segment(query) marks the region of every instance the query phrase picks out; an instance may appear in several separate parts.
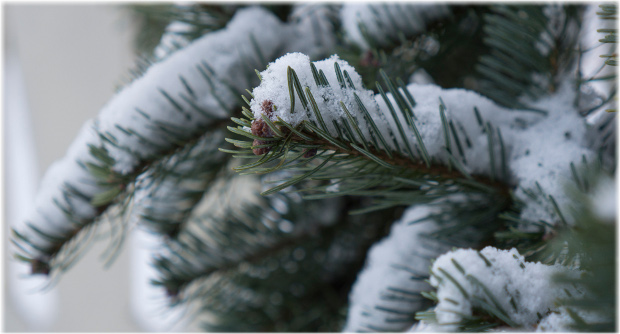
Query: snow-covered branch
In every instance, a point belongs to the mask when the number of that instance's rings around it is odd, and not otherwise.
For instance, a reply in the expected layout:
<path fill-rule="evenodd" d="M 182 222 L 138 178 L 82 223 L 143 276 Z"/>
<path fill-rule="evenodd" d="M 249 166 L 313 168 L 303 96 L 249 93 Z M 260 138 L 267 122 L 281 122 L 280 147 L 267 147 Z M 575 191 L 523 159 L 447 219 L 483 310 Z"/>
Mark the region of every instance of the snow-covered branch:
<path fill-rule="evenodd" d="M 385 94 L 374 95 L 362 86 L 361 78 L 349 64 L 335 56 L 325 60 L 311 63 L 307 56 L 295 52 L 280 58 L 261 73 L 262 83 L 253 90 L 252 110 L 255 124 L 263 122 L 261 115 L 265 115 L 273 122 L 283 121 L 295 127 L 304 122 L 311 122 L 334 138 L 350 142 L 342 133 L 342 120 L 352 116 L 356 130 L 354 141 L 372 147 L 375 152 L 395 153 L 410 159 L 411 163 L 425 161 L 454 166 L 466 174 L 483 175 L 496 180 L 501 180 L 517 188 L 516 194 L 526 205 L 522 212 L 523 220 L 543 220 L 551 223 L 561 221 L 556 206 L 561 209 L 567 201 L 561 186 L 571 178 L 570 163 L 577 164 L 584 158 L 591 159 L 593 155 L 586 137 L 586 123 L 572 104 L 575 93 L 570 85 L 563 85 L 556 94 L 535 103 L 536 107 L 547 111 L 546 115 L 525 111 L 505 109 L 476 93 L 462 89 L 443 89 L 434 85 L 410 84 L 396 88 Z M 532 200 L 528 192 L 529 188 L 541 192 L 540 200 Z"/>
<path fill-rule="evenodd" d="M 92 222 L 113 199 L 108 199 L 105 204 L 93 205 L 93 199 L 110 192 L 121 193 L 127 183 L 111 185 L 94 175 L 86 166 L 99 166 L 113 177 L 131 182 L 141 171 L 145 164 L 175 149 L 180 144 L 199 135 L 211 126 L 215 120 L 221 120 L 230 115 L 230 109 L 238 104 L 238 93 L 251 84 L 250 78 L 255 78 L 252 68 L 247 68 L 248 62 L 258 67 L 263 66 L 250 39 L 252 35 L 263 56 L 272 57 L 282 46 L 282 40 L 273 37 L 281 33 L 283 26 L 273 15 L 263 9 L 249 8 L 238 12 L 225 29 L 209 34 L 151 67 L 142 77 L 132 82 L 103 107 L 99 116 L 85 125 L 63 159 L 55 163 L 45 175 L 33 211 L 28 220 L 34 228 L 20 232 L 23 256 L 43 264 L 43 268 L 37 272 L 49 272 L 50 266 L 54 267 L 53 259 L 63 244 Z M 93 148 L 97 148 L 105 156 L 101 160 L 92 155 Z"/>

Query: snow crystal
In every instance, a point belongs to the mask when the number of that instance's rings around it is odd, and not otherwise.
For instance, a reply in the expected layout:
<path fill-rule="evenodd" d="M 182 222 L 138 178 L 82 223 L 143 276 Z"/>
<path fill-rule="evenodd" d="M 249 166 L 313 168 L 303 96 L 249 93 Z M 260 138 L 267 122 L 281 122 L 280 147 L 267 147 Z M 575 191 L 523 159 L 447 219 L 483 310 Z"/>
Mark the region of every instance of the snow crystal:
<path fill-rule="evenodd" d="M 348 316 L 344 332 L 358 331 L 370 328 L 380 328 L 384 331 L 402 330 L 412 324 L 385 322 L 387 314 L 374 308 L 379 305 L 406 311 L 413 313 L 420 310 L 424 303 L 421 297 L 413 297 L 407 301 L 408 294 L 399 293 L 395 289 L 400 289 L 414 293 L 428 290 L 430 286 L 422 279 L 412 279 L 413 276 L 427 277 L 431 259 L 448 250 L 448 247 L 435 240 L 425 237 L 424 234 L 431 233 L 439 227 L 434 221 L 427 220 L 410 225 L 411 223 L 423 218 L 432 213 L 437 213 L 438 207 L 423 205 L 417 205 L 406 210 L 401 219 L 393 224 L 389 236 L 374 245 L 370 250 L 367 257 L 365 267 L 359 275 L 353 287 L 349 297 L 350 304 Z M 384 297 L 391 294 L 406 297 L 401 300 L 389 300 Z"/>
<path fill-rule="evenodd" d="M 570 275 L 579 275 L 578 271 L 570 271 L 561 265 L 549 266 L 539 263 L 525 262 L 524 257 L 515 250 L 499 250 L 492 247 L 486 247 L 480 252 L 470 249 L 459 249 L 440 256 L 434 263 L 432 267 L 431 285 L 437 288 L 438 303 L 435 309 L 438 326 L 442 331 L 455 331 L 462 319 L 473 314 L 473 308 L 483 306 L 478 300 L 483 301 L 504 312 L 512 322 L 530 330 L 539 320 L 538 314 L 543 315 L 556 308 L 554 303 L 557 299 L 569 296 L 566 291 L 576 295 L 580 293 L 572 287 L 556 285 L 552 281 L 552 276 L 559 273 L 566 273 Z"/>

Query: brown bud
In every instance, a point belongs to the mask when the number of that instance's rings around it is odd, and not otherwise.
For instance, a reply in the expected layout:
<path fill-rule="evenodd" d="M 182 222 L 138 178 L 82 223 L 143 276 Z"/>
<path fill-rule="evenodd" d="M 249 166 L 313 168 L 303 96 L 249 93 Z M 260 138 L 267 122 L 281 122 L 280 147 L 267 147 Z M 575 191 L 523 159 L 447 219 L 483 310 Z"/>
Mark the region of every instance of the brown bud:
<path fill-rule="evenodd" d="M 260 148 L 255 148 L 253 149 L 253 153 L 256 155 L 262 155 L 269 152 L 271 148 L 269 147 L 262 147 Z M 263 145 L 268 143 L 267 141 L 263 141 L 256 139 L 255 138 L 252 144 L 254 146 Z"/>
<path fill-rule="evenodd" d="M 252 123 L 251 129 L 253 135 L 266 138 L 273 137 L 274 135 L 270 127 L 264 122 L 262 118 L 256 118 Z M 261 106 L 261 110 L 264 115 L 270 118 L 273 110 L 273 103 L 269 100 L 265 100 Z"/>
<path fill-rule="evenodd" d="M 262 112 L 268 117 L 270 118 L 273 110 L 273 102 L 269 100 L 264 100 L 261 106 L 261 108 Z"/>
<path fill-rule="evenodd" d="M 252 122 L 251 129 L 251 133 L 256 136 L 264 138 L 270 138 L 274 136 L 274 134 L 270 127 L 265 122 L 262 118 L 257 118 Z M 273 103 L 269 100 L 265 100 L 261 106 L 261 110 L 264 115 L 270 118 L 273 111 Z M 270 151 L 271 148 L 266 147 L 262 148 L 254 148 L 252 152 L 256 155 L 261 155 L 266 153 Z M 269 142 L 256 139 L 253 142 L 253 146 L 262 145 L 266 144 Z"/>
<path fill-rule="evenodd" d="M 305 158 L 310 158 L 316 155 L 317 151 L 316 147 L 311 149 L 305 149 L 305 152 L 303 156 Z"/>
<path fill-rule="evenodd" d="M 373 51 L 367 51 L 363 56 L 360 62 L 361 65 L 365 67 L 377 67 L 380 65 L 378 59 L 375 58 L 372 52 Z"/>
<path fill-rule="evenodd" d="M 270 127 L 261 119 L 255 119 L 252 123 L 251 127 L 251 131 L 253 135 L 260 137 L 267 138 L 273 137 L 273 133 Z"/>

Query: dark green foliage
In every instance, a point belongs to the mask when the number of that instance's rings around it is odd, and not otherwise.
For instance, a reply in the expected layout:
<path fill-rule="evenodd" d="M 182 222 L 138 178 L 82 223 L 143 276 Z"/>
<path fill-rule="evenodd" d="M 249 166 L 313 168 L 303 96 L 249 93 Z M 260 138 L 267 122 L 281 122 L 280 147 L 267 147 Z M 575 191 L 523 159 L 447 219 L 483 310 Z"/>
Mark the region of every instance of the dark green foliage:
<path fill-rule="evenodd" d="M 548 240 L 567 227 L 559 223 L 559 216 L 558 221 L 552 222 L 547 222 L 542 220 L 536 221 L 525 220 L 520 218 L 520 211 L 524 204 L 522 201 L 513 196 L 511 205 L 509 209 L 500 213 L 498 217 L 502 222 L 503 227 L 494 233 L 496 247 L 503 249 L 517 248 L 520 254 L 525 257 L 527 261 L 540 262 L 547 264 L 553 264 L 566 258 L 558 250 L 550 246 Z M 539 189 L 529 189 L 523 190 L 531 200 L 541 202 L 550 202 L 550 198 L 543 190 Z"/>
<path fill-rule="evenodd" d="M 418 69 L 422 69 L 439 85 L 445 88 L 461 87 L 478 91 L 502 105 L 510 108 L 532 109 L 518 99 L 525 97 L 533 99 L 555 91 L 576 57 L 577 37 L 581 20 L 582 7 L 577 5 L 557 7 L 558 14 L 552 14 L 557 22 L 550 22 L 544 12 L 554 6 L 526 5 L 495 5 L 491 6 L 452 6 L 450 16 L 429 24 L 424 32 L 400 37 L 400 40 L 374 41 L 370 35 L 364 35 L 371 48 L 366 51 L 349 45 L 338 50 L 341 57 L 353 65 L 364 78 L 365 86 L 371 88 L 379 77 L 379 69 L 383 68 L 391 77 L 399 77 L 405 80 Z"/>
<path fill-rule="evenodd" d="M 522 5 L 518 6 L 506 5 L 491 6 L 492 12 L 484 16 L 484 44 L 491 50 L 488 54 L 481 57 L 477 69 L 482 79 L 477 90 L 504 106 L 519 109 L 531 109 L 518 99 L 523 96 L 533 99 L 554 92 L 577 55 L 575 51 L 581 19 L 582 7 L 576 5 L 556 6 Z M 551 19 L 544 13 L 547 11 L 552 12 Z"/>
<path fill-rule="evenodd" d="M 613 332 L 617 330 L 616 316 L 617 312 L 617 275 L 616 271 L 617 259 L 617 230 L 615 218 L 609 217 L 603 217 L 597 212 L 596 205 L 593 201 L 600 200 L 610 201 L 593 195 L 601 187 L 610 187 L 609 183 L 614 181 L 611 172 L 602 168 L 601 163 L 596 161 L 581 168 L 580 184 L 572 186 L 568 189 L 574 200 L 570 213 L 575 221 L 575 225 L 558 235 L 551 245 L 559 251 L 563 251 L 568 259 L 583 272 L 579 278 L 573 278 L 559 274 L 555 279 L 559 283 L 575 284 L 584 294 L 580 296 L 575 296 L 558 301 L 565 306 L 573 320 L 572 329 L 585 332 Z M 596 314 L 597 320 L 586 320 L 575 312 L 577 311 Z M 608 186 L 600 185 L 607 182 Z"/>
<path fill-rule="evenodd" d="M 298 195 L 275 194 L 264 198 L 251 196 L 239 203 L 225 199 L 239 191 L 245 191 L 252 183 L 247 183 L 235 191 L 225 189 L 219 193 L 216 206 L 225 207 L 222 213 L 213 213 L 214 207 L 204 213 L 191 218 L 176 240 L 169 241 L 169 251 L 164 251 L 154 264 L 162 275 L 155 284 L 164 286 L 175 304 L 194 307 L 195 312 L 215 315 L 214 320 L 204 321 L 203 326 L 210 331 L 336 331 L 341 328 L 344 320 L 349 290 L 363 264 L 363 256 L 370 245 L 383 235 L 393 216 L 389 211 L 363 216 L 346 216 L 346 209 L 359 206 L 362 202 L 351 199 L 303 202 Z"/>
<path fill-rule="evenodd" d="M 439 227 L 437 231 L 428 234 L 428 237 L 438 240 L 447 245 L 467 248 L 472 247 L 481 248 L 494 242 L 494 233 L 503 227 L 503 221 L 497 217 L 510 203 L 511 199 L 491 196 L 479 196 L 471 194 L 465 198 L 461 198 L 460 196 L 450 197 L 438 204 L 443 209 L 437 214 L 432 214 L 425 218 L 435 221 Z"/>
<path fill-rule="evenodd" d="M 475 74 L 474 67 L 479 57 L 487 51 L 487 47 L 482 43 L 482 15 L 490 10 L 485 6 L 453 6 L 448 17 L 429 24 L 423 33 L 401 36 L 401 40 L 394 40 L 390 43 L 374 41 L 371 36 L 365 35 L 367 41 L 372 48 L 368 50 L 362 50 L 355 46 L 348 45 L 338 48 L 338 54 L 352 65 L 363 78 L 365 86 L 369 88 L 374 88 L 374 82 L 380 80 L 379 69 L 383 69 L 390 77 L 399 77 L 406 81 L 417 69 L 423 69 L 434 79 L 437 84 L 445 88 L 459 87 L 472 88 L 472 81 Z"/>
<path fill-rule="evenodd" d="M 429 37 L 436 39 L 439 45 L 438 50 L 436 54 L 423 57 L 418 61 L 418 66 L 423 69 L 434 79 L 435 83 L 444 88 L 462 87 L 468 89 L 475 89 L 474 81 L 476 77 L 475 66 L 480 56 L 488 52 L 488 47 L 482 42 L 483 28 L 482 17 L 490 11 L 486 6 L 454 6 L 452 10 L 453 16 L 448 22 L 439 22 L 429 27 Z"/>

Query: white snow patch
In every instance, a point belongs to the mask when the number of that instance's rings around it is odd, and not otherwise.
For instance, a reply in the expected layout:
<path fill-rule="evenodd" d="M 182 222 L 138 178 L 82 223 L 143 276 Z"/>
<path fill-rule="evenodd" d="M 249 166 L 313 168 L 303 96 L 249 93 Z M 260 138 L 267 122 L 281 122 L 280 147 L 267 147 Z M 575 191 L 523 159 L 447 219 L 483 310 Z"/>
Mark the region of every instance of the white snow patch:
<path fill-rule="evenodd" d="M 570 200 L 563 189 L 571 179 L 570 168 L 571 161 L 578 167 L 584 155 L 588 161 L 592 161 L 593 153 L 588 147 L 586 136 L 586 124 L 584 119 L 573 106 L 574 92 L 570 84 L 563 84 L 557 93 L 537 102 L 535 106 L 549 112 L 541 121 L 513 135 L 506 140 L 513 147 L 509 163 L 511 171 L 515 176 L 519 187 L 515 194 L 526 203 L 526 207 L 522 210 L 521 218 L 529 220 L 545 220 L 549 222 L 558 221 L 555 210 L 548 199 L 533 201 L 526 196 L 521 189 L 537 189 L 536 182 L 540 185 L 545 194 L 553 196 L 561 211 L 569 204 Z"/>
<path fill-rule="evenodd" d="M 359 108 L 354 99 L 353 93 L 357 94 L 369 111 L 376 114 L 377 110 L 372 91 L 363 89 L 362 80 L 353 67 L 335 55 L 325 60 L 314 62 L 318 73 L 322 70 L 331 86 L 317 86 L 311 70 L 309 57 L 301 53 L 289 53 L 270 64 L 266 70 L 261 73 L 262 80 L 260 85 L 253 90 L 254 97 L 251 103 L 251 109 L 255 118 L 261 118 L 263 102 L 269 100 L 274 104 L 274 111 L 271 116 L 271 121 L 277 121 L 279 117 L 284 121 L 294 126 L 298 125 L 304 120 L 317 120 L 309 104 L 308 108 L 304 109 L 299 95 L 295 91 L 295 105 L 292 111 L 287 78 L 287 70 L 290 66 L 295 72 L 305 92 L 306 87 L 310 88 L 314 99 L 321 113 L 330 132 L 335 135 L 337 133 L 331 120 L 346 116 L 340 105 L 341 100 L 350 112 L 358 112 Z M 342 72 L 347 71 L 356 89 L 350 88 L 347 84 L 345 88 L 340 87 L 334 68 L 335 62 L 339 65 Z"/>
<path fill-rule="evenodd" d="M 436 259 L 432 267 L 431 285 L 437 288 L 438 303 L 435 309 L 438 326 L 442 331 L 456 331 L 458 324 L 464 317 L 471 316 L 473 308 L 482 306 L 478 299 L 504 311 L 511 321 L 527 330 L 533 330 L 533 326 L 539 321 L 538 314 L 544 315 L 557 308 L 553 303 L 558 299 L 567 297 L 566 288 L 573 294 L 580 294 L 573 287 L 556 285 L 552 281 L 552 276 L 559 273 L 578 275 L 579 271 L 571 271 L 561 265 L 549 266 L 539 263 L 525 262 L 524 257 L 515 250 L 501 250 L 491 247 L 486 247 L 480 252 L 470 249 L 459 249 L 445 254 Z M 450 277 L 457 281 L 459 285 L 455 284 Z"/>
<path fill-rule="evenodd" d="M 158 44 L 153 51 L 155 58 L 160 60 L 164 59 L 172 54 L 180 48 L 187 46 L 190 42 L 186 36 L 182 33 L 191 32 L 193 26 L 186 22 L 176 21 L 172 21 L 166 28 Z"/>
<path fill-rule="evenodd" d="M 406 210 L 401 219 L 393 224 L 389 236 L 374 245 L 369 251 L 364 268 L 359 275 L 353 287 L 349 297 L 350 305 L 344 332 L 358 331 L 379 328 L 383 330 L 403 330 L 403 323 L 390 323 L 385 321 L 389 315 L 375 310 L 376 305 L 385 306 L 392 309 L 407 310 L 414 312 L 422 307 L 423 301 L 420 297 L 393 290 L 389 288 L 401 289 L 414 294 L 418 292 L 429 290 L 429 285 L 422 279 L 412 279 L 413 276 L 427 277 L 431 259 L 450 249 L 436 240 L 423 236 L 434 231 L 439 227 L 434 221 L 427 220 L 410 225 L 411 223 L 437 212 L 438 206 L 417 205 Z M 409 298 L 401 300 L 381 300 L 387 295 Z"/>

